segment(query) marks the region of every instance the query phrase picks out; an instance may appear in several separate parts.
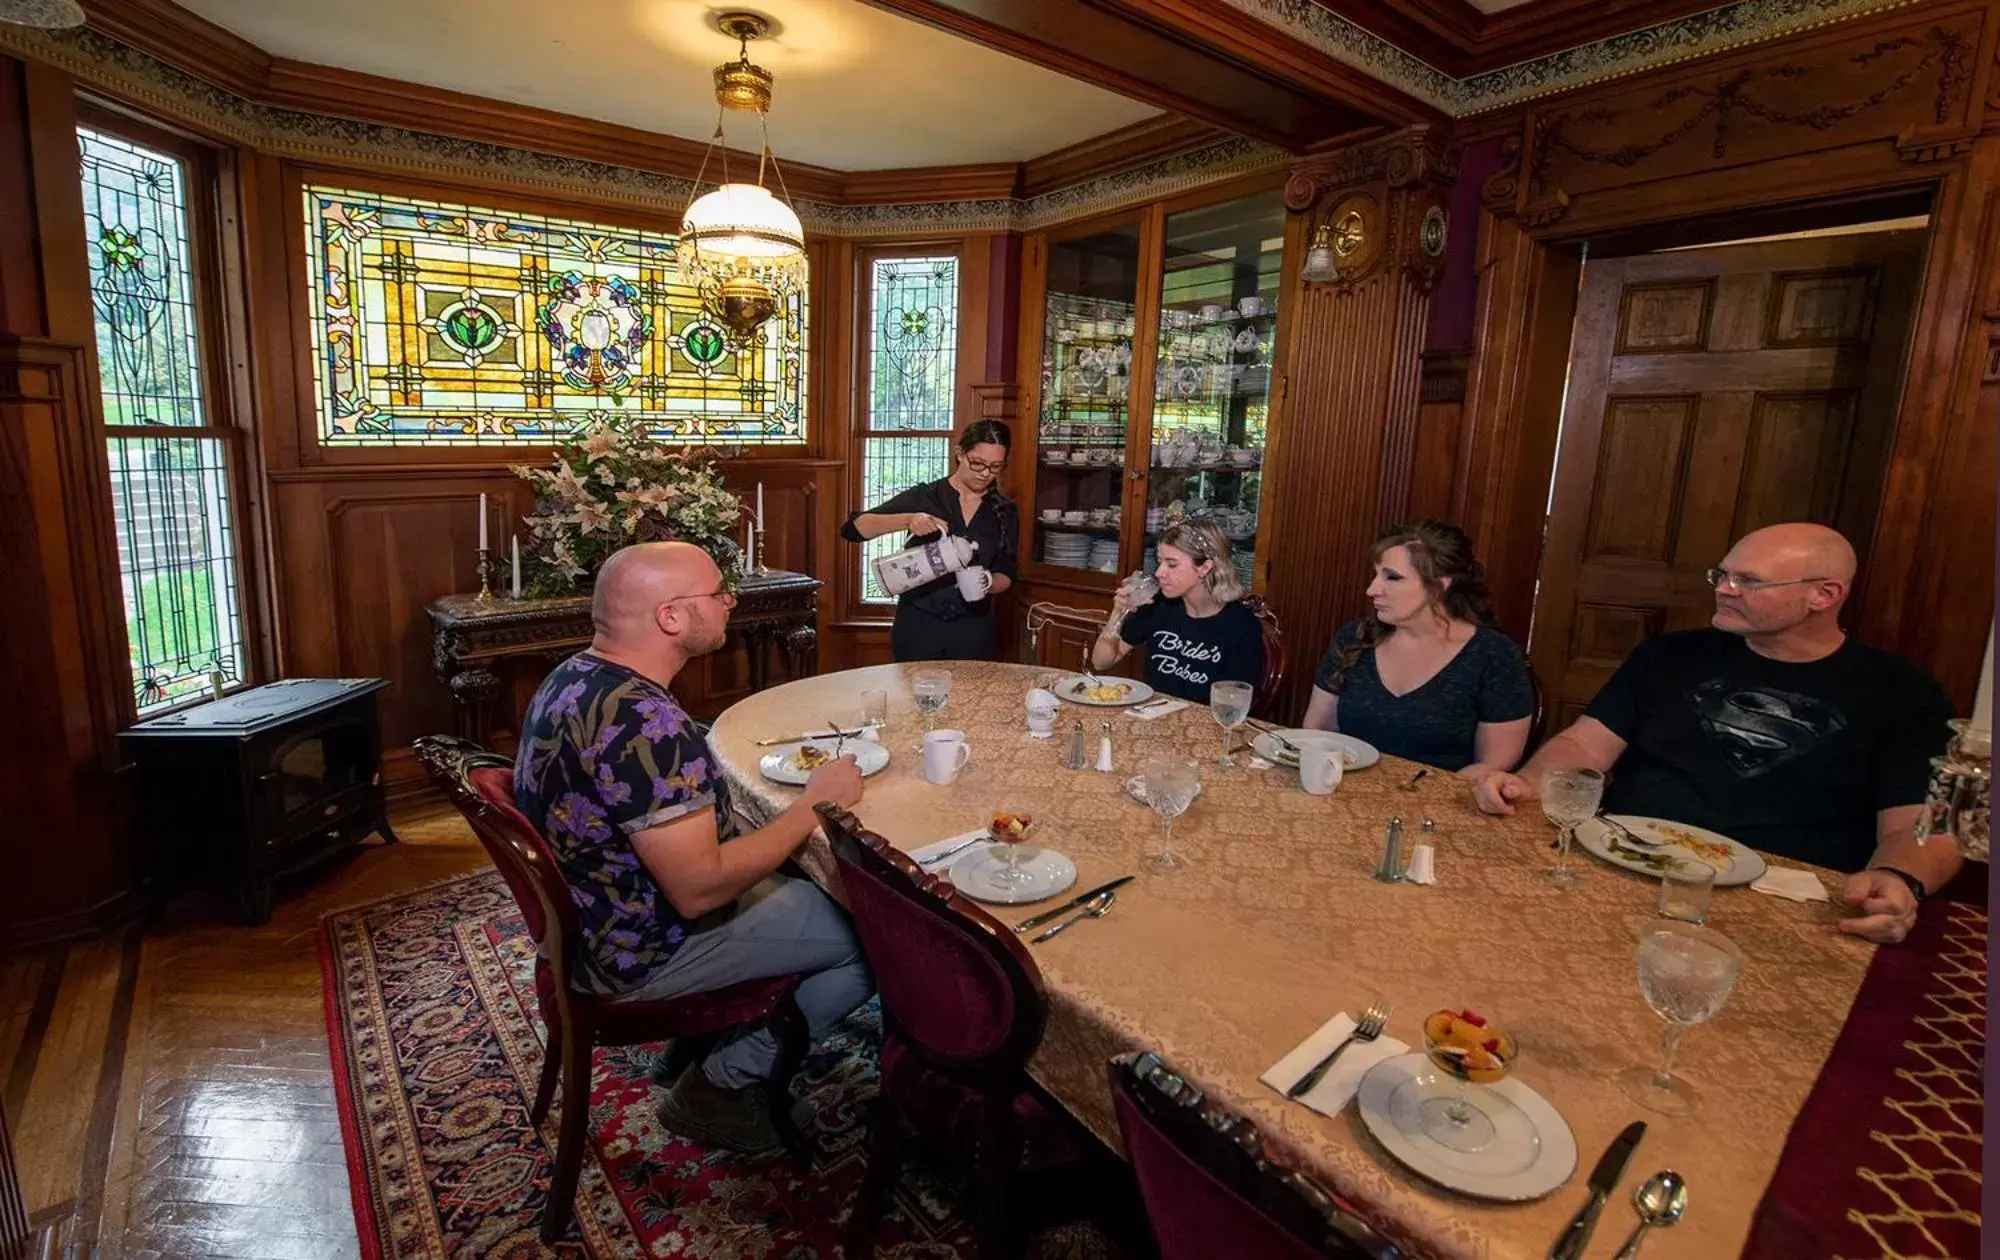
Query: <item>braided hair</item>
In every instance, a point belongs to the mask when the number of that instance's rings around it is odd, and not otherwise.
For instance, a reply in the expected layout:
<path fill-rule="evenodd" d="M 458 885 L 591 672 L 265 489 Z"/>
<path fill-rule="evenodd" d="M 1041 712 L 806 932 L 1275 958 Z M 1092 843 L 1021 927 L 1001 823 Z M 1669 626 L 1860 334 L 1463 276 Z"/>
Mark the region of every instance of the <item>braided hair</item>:
<path fill-rule="evenodd" d="M 1484 626 L 1492 624 L 1491 596 L 1486 584 L 1484 567 L 1475 557 L 1470 539 L 1458 526 L 1427 518 L 1415 522 L 1394 526 L 1377 537 L 1371 548 L 1370 567 L 1378 566 L 1389 549 L 1400 546 L 1407 550 L 1411 567 L 1422 583 L 1434 607 L 1449 619 Z M 1373 615 L 1362 621 L 1323 686 L 1337 694 L 1342 690 L 1346 676 L 1363 654 L 1387 638 L 1394 628 Z"/>

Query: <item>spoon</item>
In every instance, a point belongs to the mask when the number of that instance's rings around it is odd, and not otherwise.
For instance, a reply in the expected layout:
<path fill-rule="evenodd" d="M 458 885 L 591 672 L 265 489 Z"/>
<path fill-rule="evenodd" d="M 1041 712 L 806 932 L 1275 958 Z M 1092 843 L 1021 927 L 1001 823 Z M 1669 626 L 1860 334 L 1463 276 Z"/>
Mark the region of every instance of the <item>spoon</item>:
<path fill-rule="evenodd" d="M 1418 785 L 1423 778 L 1427 776 L 1429 770 L 1428 767 L 1419 770 L 1406 784 L 1400 785 L 1399 790 L 1412 793 L 1418 791 Z"/>
<path fill-rule="evenodd" d="M 1634 1195 L 1634 1207 L 1641 1220 L 1614 1260 L 1635 1260 L 1646 1231 L 1655 1226 L 1667 1228 L 1676 1224 L 1686 1210 L 1689 1194 L 1685 1180 L 1676 1171 L 1664 1170 L 1655 1174 L 1641 1185 Z"/>

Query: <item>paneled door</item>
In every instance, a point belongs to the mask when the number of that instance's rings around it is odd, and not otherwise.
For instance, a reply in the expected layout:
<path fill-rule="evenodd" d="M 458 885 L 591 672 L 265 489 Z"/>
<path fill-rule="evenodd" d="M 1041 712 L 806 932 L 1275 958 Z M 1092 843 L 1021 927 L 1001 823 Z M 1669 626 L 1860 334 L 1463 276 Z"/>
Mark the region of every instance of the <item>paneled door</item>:
<path fill-rule="evenodd" d="M 1872 530 L 1893 423 L 1925 232 L 1902 229 L 1591 260 L 1584 271 L 1530 653 L 1548 689 L 1552 731 L 1568 724 L 1636 645 L 1657 632 L 1707 625 L 1713 601 L 1702 576 L 1741 534 L 1770 523 L 1807 519 L 1838 527 L 1864 554 Z"/>

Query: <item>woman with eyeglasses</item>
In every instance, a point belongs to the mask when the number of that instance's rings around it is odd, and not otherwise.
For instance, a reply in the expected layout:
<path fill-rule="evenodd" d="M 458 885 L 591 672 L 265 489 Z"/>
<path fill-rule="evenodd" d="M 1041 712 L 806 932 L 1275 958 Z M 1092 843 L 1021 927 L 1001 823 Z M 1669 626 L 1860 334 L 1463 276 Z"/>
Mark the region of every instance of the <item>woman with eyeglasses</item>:
<path fill-rule="evenodd" d="M 1483 567 L 1475 558 L 1469 538 L 1458 527 L 1429 519 L 1385 531 L 1372 545 L 1369 587 L 1372 615 L 1339 628 L 1321 664 L 1303 725 L 1353 735 L 1389 754 L 1472 777 L 1494 770 L 1511 770 L 1525 754 L 1533 712 L 1533 691 L 1520 648 L 1493 626 Z"/>
<path fill-rule="evenodd" d="M 946 478 L 908 488 L 881 504 L 853 514 L 842 527 L 842 537 L 858 544 L 884 535 L 904 532 L 911 543 L 942 534 L 965 537 L 978 546 L 973 568 L 987 583 L 982 597 L 968 603 L 954 577 L 946 577 L 900 594 L 891 634 L 892 657 L 899 662 L 996 659 L 997 637 L 993 597 L 1009 588 L 1015 575 L 1019 521 L 1017 505 L 1000 492 L 997 481 L 1007 466 L 1012 433 L 1003 422 L 988 420 L 974 423 L 959 436 L 954 469 Z"/>
<path fill-rule="evenodd" d="M 1241 602 L 1245 592 L 1234 568 L 1227 533 L 1213 520 L 1192 518 L 1168 528 L 1159 540 L 1155 575 L 1160 597 L 1135 606 L 1133 593 L 1125 586 L 1116 593 L 1110 615 L 1091 648 L 1091 667 L 1105 670 L 1125 658 L 1134 647 L 1145 646 L 1144 680 L 1157 691 L 1206 704 L 1212 682 L 1235 681 L 1261 686 L 1265 663 L 1262 630 L 1255 615 Z"/>

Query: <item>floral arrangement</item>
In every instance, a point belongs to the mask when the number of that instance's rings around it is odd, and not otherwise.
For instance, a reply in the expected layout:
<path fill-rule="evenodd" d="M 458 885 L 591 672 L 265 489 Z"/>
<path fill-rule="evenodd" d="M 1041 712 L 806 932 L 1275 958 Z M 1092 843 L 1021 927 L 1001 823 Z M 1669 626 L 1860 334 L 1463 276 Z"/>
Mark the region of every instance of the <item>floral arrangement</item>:
<path fill-rule="evenodd" d="M 613 552 L 635 542 L 679 540 L 700 546 L 714 557 L 732 591 L 737 583 L 739 549 L 732 536 L 743 514 L 740 500 L 720 484 L 711 450 L 671 447 L 651 437 L 636 419 L 596 411 L 565 441 L 556 446 L 553 464 L 546 468 L 516 467 L 512 470 L 535 488 L 536 502 L 523 552 L 526 593 L 543 596 L 569 593 L 588 581 Z"/>

